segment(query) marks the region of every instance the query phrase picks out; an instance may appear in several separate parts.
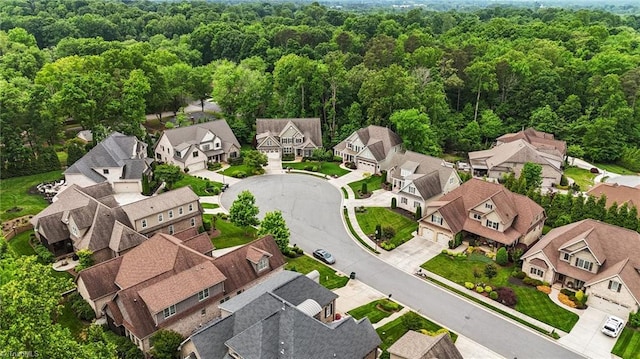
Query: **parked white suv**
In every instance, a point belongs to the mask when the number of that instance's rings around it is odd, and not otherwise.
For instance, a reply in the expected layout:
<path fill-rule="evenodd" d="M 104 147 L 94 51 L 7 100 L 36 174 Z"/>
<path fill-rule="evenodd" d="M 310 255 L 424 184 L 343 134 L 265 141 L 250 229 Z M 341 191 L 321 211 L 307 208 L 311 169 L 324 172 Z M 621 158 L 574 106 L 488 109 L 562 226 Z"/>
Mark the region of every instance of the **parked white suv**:
<path fill-rule="evenodd" d="M 611 337 L 617 337 L 624 327 L 624 321 L 620 318 L 613 316 L 609 316 L 606 321 L 602 329 L 602 333 Z"/>

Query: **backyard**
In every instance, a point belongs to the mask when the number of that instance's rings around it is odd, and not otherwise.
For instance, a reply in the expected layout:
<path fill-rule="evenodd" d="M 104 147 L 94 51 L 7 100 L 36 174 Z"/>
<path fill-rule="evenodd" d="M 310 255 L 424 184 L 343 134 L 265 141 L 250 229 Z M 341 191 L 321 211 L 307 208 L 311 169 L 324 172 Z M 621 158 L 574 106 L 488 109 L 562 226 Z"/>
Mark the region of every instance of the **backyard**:
<path fill-rule="evenodd" d="M 47 202 L 40 194 L 30 194 L 29 189 L 41 183 L 54 181 L 63 178 L 61 171 L 53 171 L 29 176 L 17 177 L 0 180 L 0 198 L 3 198 L 0 202 L 0 220 L 4 221 L 19 217 L 26 215 L 36 214 L 49 205 Z M 22 209 L 19 211 L 11 212 L 6 211 L 16 206 Z"/>
<path fill-rule="evenodd" d="M 574 180 L 580 187 L 581 191 L 586 191 L 591 188 L 594 184 L 593 180 L 597 174 L 592 173 L 588 170 L 570 166 L 565 169 L 564 174 L 565 176 Z"/>
<path fill-rule="evenodd" d="M 320 284 L 331 290 L 345 286 L 349 280 L 350 277 L 339 275 L 336 271 L 313 258 L 305 255 L 303 255 L 296 258 L 287 258 L 287 263 L 284 269 L 298 272 L 305 275 L 313 270 L 317 270 L 320 274 Z"/>
<path fill-rule="evenodd" d="M 394 320 L 376 329 L 376 330 L 382 341 L 379 348 L 383 350 L 382 358 L 389 358 L 387 349 L 401 337 L 410 330 L 420 331 L 422 329 L 434 333 L 443 328 L 414 312 L 408 312 L 401 317 Z M 450 332 L 450 335 L 453 342 L 457 340 L 458 334 Z"/>
<path fill-rule="evenodd" d="M 356 198 L 363 198 L 359 195 L 359 191 L 361 191 L 363 183 L 367 183 L 367 191 L 370 192 L 381 189 L 381 185 L 384 180 L 382 176 L 378 175 L 373 175 L 358 181 L 347 184 L 352 188 Z"/>
<path fill-rule="evenodd" d="M 633 328 L 625 327 L 612 350 L 612 353 L 624 359 L 640 359 L 640 331 L 632 329 Z"/>
<path fill-rule="evenodd" d="M 174 184 L 172 188 L 175 189 L 187 186 L 191 186 L 192 190 L 199 196 L 210 196 L 214 193 L 206 189 L 216 187 L 220 189 L 222 185 L 221 183 L 204 179 L 197 177 L 191 175 L 185 174 L 182 179 Z"/>
<path fill-rule="evenodd" d="M 497 266 L 497 275 L 491 279 L 474 277 L 474 268 L 477 272 L 482 273 L 488 259 L 482 255 L 472 254 L 465 258 L 452 258 L 445 254 L 440 254 L 422 265 L 423 268 L 463 286 L 465 282 L 477 283 L 480 279 L 492 287 L 511 287 L 517 296 L 518 300 L 514 309 L 533 318 L 566 332 L 570 331 L 578 320 L 577 315 L 557 305 L 545 294 L 530 286 L 522 286 L 511 284 L 508 280 L 513 268 Z"/>
<path fill-rule="evenodd" d="M 282 168 L 291 168 L 297 170 L 304 170 L 322 173 L 331 176 L 335 176 L 340 177 L 350 172 L 342 168 L 341 168 L 337 162 L 322 162 L 309 161 L 305 162 L 286 162 L 282 163 Z M 312 171 L 315 166 L 316 171 Z"/>
<path fill-rule="evenodd" d="M 236 226 L 227 220 L 225 220 L 218 218 L 215 224 L 215 228 L 220 231 L 220 236 L 211 239 L 215 249 L 222 249 L 242 245 L 250 242 L 256 239 L 256 229 L 252 227 L 248 227 L 246 230 Z M 212 221 L 213 215 L 209 214 L 204 214 L 202 219 Z"/>
<path fill-rule="evenodd" d="M 393 245 L 398 246 L 412 238 L 412 233 L 417 230 L 417 222 L 391 210 L 384 207 L 367 207 L 366 212 L 362 213 L 355 212 L 358 223 L 365 234 L 374 234 L 376 229 L 376 225 L 381 224 L 384 233 L 384 227 L 392 227 L 396 234 L 389 240 Z"/>

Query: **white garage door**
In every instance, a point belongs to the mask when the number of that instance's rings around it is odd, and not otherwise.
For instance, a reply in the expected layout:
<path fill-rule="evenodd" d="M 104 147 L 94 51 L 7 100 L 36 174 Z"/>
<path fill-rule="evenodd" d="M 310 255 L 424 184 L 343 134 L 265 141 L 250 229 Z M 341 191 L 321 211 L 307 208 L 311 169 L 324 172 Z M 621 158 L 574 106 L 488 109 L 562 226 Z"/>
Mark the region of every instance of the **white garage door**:
<path fill-rule="evenodd" d="M 140 188 L 137 182 L 116 182 L 113 184 L 114 190 L 117 193 L 138 193 L 140 192 Z"/>
<path fill-rule="evenodd" d="M 630 311 L 630 309 L 623 306 L 617 303 L 608 300 L 593 293 L 590 293 L 588 300 L 588 305 L 605 312 L 613 315 L 617 316 L 626 320 Z"/>
<path fill-rule="evenodd" d="M 421 227 L 421 236 L 429 240 L 434 240 L 434 232 L 430 229 L 426 227 Z"/>
<path fill-rule="evenodd" d="M 271 150 L 266 153 L 267 157 L 271 159 L 279 159 L 280 157 L 280 152 L 277 150 Z"/>
<path fill-rule="evenodd" d="M 189 165 L 189 171 L 192 172 L 200 170 L 205 169 L 205 162 L 203 161 L 204 162 L 200 162 Z"/>
<path fill-rule="evenodd" d="M 442 245 L 447 245 L 450 240 L 451 240 L 451 236 L 442 233 L 438 233 L 437 238 L 437 243 L 444 244 Z"/>

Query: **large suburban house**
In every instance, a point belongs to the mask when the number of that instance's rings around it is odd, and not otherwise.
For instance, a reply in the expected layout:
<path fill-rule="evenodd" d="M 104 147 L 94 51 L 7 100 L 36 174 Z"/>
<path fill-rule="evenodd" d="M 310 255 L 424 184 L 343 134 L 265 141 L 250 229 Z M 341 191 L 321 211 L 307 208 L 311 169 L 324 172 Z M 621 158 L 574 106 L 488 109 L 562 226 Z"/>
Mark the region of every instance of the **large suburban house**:
<path fill-rule="evenodd" d="M 519 140 L 523 140 L 532 145 L 539 151 L 555 155 L 564 159 L 566 155 L 567 146 L 565 141 L 560 140 L 556 140 L 554 135 L 546 132 L 538 131 L 532 128 L 527 128 L 527 129 L 514 133 L 509 133 L 501 136 L 496 139 L 496 145 L 513 142 Z"/>
<path fill-rule="evenodd" d="M 143 175 L 150 173 L 150 164 L 152 160 L 147 158 L 147 144 L 139 140 L 134 136 L 127 136 L 117 132 L 113 132 L 106 138 L 100 142 L 86 154 L 64 171 L 66 184 L 75 184 L 81 187 L 85 187 L 104 182 L 111 184 L 115 192 L 136 193 L 142 193 L 142 181 Z"/>
<path fill-rule="evenodd" d="M 314 149 L 322 148 L 322 140 L 321 123 L 319 118 L 289 118 L 285 119 L 256 119 L 256 149 L 270 157 L 279 158 L 283 155 L 293 154 L 295 156 L 310 157 Z"/>
<path fill-rule="evenodd" d="M 554 184 L 559 184 L 563 173 L 562 166 L 564 158 L 559 155 L 538 150 L 535 146 L 522 139 L 518 139 L 511 142 L 503 143 L 499 144 L 488 150 L 471 152 L 468 154 L 470 163 L 474 176 L 482 177 L 485 176 L 497 180 L 512 173 L 518 178 L 525 164 L 530 163 L 539 164 L 542 168 L 542 187 L 550 188 Z"/>
<path fill-rule="evenodd" d="M 443 333 L 433 336 L 423 334 L 410 329 L 406 334 L 401 337 L 387 349 L 390 355 L 390 359 L 428 359 L 435 358 L 458 359 L 463 359 L 462 355 L 455 346 L 448 333 Z"/>
<path fill-rule="evenodd" d="M 337 295 L 306 276 L 291 271 L 282 271 L 268 280 L 221 304 L 222 318 L 207 324 L 184 341 L 180 347 L 181 357 L 194 359 L 233 358 L 332 358 L 373 359 L 377 357 L 379 345 L 381 341 L 368 318 L 356 320 L 348 315 L 337 320 L 334 312 Z"/>
<path fill-rule="evenodd" d="M 179 166 L 183 171 L 195 171 L 207 168 L 207 162 L 223 162 L 240 155 L 240 144 L 226 121 L 222 119 L 197 124 L 190 126 L 165 130 L 155 146 L 155 160 Z"/>
<path fill-rule="evenodd" d="M 444 160 L 410 151 L 400 152 L 392 153 L 387 174 L 386 181 L 392 184 L 392 190 L 396 195 L 396 200 L 397 206 L 414 213 L 419 206 L 424 209 L 427 202 L 434 200 L 460 186 L 462 182 L 456 170 L 451 167 L 447 166 Z"/>
<path fill-rule="evenodd" d="M 553 229 L 523 255 L 523 271 L 531 277 L 576 290 L 585 288 L 585 293 L 589 295 L 587 301 L 588 305 L 625 318 L 632 312 L 640 311 L 640 233 L 591 219 L 586 219 L 581 221 Z"/>
<path fill-rule="evenodd" d="M 142 350 L 146 352 L 151 348 L 150 338 L 159 329 L 173 330 L 184 336 L 189 335 L 204 324 L 221 316 L 219 305 L 239 294 L 248 288 L 266 279 L 272 274 L 281 271 L 286 261 L 271 236 L 261 238 L 216 258 L 205 255 L 213 250 L 211 242 L 206 236 L 197 236 L 184 241 L 174 236 L 159 233 L 125 254 L 81 271 L 77 279 L 78 291 L 96 312 L 98 317 L 105 316 L 110 329 L 129 338 Z"/>
<path fill-rule="evenodd" d="M 178 189 L 122 206 L 115 201 L 113 189 L 109 183 L 105 182 L 84 188 L 77 185 L 72 185 L 58 195 L 59 199 L 29 220 L 33 224 L 36 238 L 56 256 L 64 256 L 82 249 L 92 250 L 94 262 L 101 262 L 121 255 L 143 242 L 153 233 L 175 233 L 191 227 L 197 228 L 202 225 L 202 212 L 198 196 L 188 187 Z"/>
<path fill-rule="evenodd" d="M 343 162 L 351 162 L 355 164 L 358 169 L 377 174 L 389 167 L 390 155 L 402 150 L 402 141 L 399 136 L 388 128 L 373 125 L 357 130 L 344 140 L 334 147 L 334 154 L 342 158 Z"/>
<path fill-rule="evenodd" d="M 440 199 L 427 203 L 423 218 L 419 222 L 418 234 L 430 240 L 445 244 L 460 232 L 466 238 L 472 238 L 491 245 L 500 246 L 514 246 L 520 244 L 529 246 L 540 237 L 546 216 L 543 208 L 526 196 L 511 192 L 501 185 L 474 178 L 464 183 L 459 187 L 441 197 Z"/>
<path fill-rule="evenodd" d="M 637 210 L 640 209 L 640 186 L 633 187 L 622 185 L 615 183 L 598 183 L 586 192 L 587 195 L 599 198 L 605 195 L 606 201 L 606 206 L 609 207 L 615 203 L 619 206 L 626 204 L 629 209 L 635 206 Z M 639 212 L 638 216 L 640 216 Z"/>

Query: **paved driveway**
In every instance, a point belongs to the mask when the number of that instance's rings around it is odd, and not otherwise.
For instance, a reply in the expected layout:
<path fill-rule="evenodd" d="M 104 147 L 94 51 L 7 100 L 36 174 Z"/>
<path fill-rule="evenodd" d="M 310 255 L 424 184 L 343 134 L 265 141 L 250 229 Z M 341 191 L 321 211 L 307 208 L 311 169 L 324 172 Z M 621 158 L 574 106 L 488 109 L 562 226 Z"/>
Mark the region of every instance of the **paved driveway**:
<path fill-rule="evenodd" d="M 358 279 L 381 292 L 392 294 L 393 298 L 409 306 L 435 321 L 485 346 L 506 358 L 577 358 L 581 356 L 530 330 L 514 323 L 401 270 L 381 260 L 359 246 L 347 233 L 341 218 L 341 192 L 325 180 L 306 175 L 287 174 L 283 175 L 268 175 L 249 178 L 233 186 L 221 196 L 221 204 L 228 209 L 240 190 L 248 189 L 254 194 L 262 216 L 266 211 L 281 210 L 291 232 L 291 243 L 295 243 L 308 253 L 320 247 L 328 249 L 336 258 L 335 268 L 345 273 L 356 272 Z"/>
<path fill-rule="evenodd" d="M 559 342 L 568 347 L 590 358 L 610 358 L 612 349 L 617 339 L 606 336 L 600 331 L 609 313 L 590 307 L 580 315 L 579 320 L 570 333 L 560 339 Z"/>

